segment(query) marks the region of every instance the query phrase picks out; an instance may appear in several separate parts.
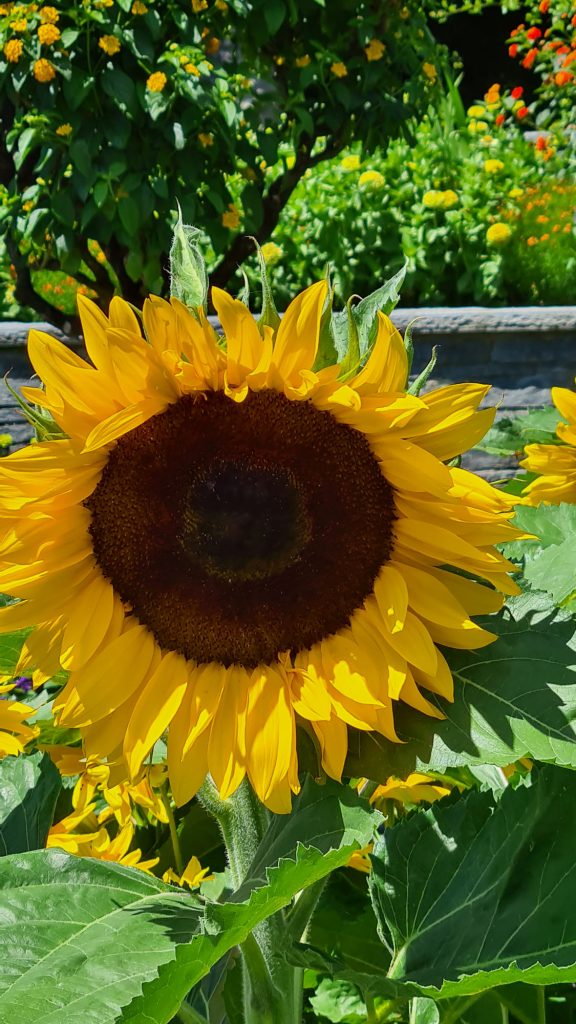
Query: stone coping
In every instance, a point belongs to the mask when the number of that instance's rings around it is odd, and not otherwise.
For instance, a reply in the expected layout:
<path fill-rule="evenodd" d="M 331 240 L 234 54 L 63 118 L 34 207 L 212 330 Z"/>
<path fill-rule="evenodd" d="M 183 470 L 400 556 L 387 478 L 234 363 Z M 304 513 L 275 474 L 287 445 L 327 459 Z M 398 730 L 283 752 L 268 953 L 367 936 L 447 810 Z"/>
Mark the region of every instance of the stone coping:
<path fill-rule="evenodd" d="M 414 321 L 414 334 L 497 334 L 510 333 L 516 335 L 527 332 L 555 333 L 576 331 L 576 305 L 566 306 L 518 307 L 441 307 L 397 308 L 391 315 L 391 319 L 400 330 L 405 330 L 408 324 Z M 0 348 L 19 348 L 25 345 L 28 332 L 31 328 L 47 332 L 65 341 L 73 347 L 77 347 L 81 342 L 46 323 L 0 322 Z"/>

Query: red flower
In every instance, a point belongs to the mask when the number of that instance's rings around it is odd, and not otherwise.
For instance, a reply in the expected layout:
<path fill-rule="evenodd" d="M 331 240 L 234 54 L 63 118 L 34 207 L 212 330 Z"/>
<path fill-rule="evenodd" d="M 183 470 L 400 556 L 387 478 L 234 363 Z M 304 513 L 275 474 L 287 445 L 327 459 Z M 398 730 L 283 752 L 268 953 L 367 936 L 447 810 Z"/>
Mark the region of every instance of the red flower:
<path fill-rule="evenodd" d="M 550 5 L 550 0 L 541 0 L 540 4 L 538 10 L 539 8 L 540 13 L 545 14 L 548 12 Z"/>
<path fill-rule="evenodd" d="M 540 151 L 546 150 L 547 146 L 547 140 L 545 136 L 538 136 L 535 143 L 535 148 Z"/>
<path fill-rule="evenodd" d="M 571 22 L 572 26 L 576 27 L 576 14 L 571 18 Z"/>
<path fill-rule="evenodd" d="M 495 121 L 496 126 L 500 126 L 504 123 L 505 119 L 505 114 L 501 113 L 496 116 Z"/>
<path fill-rule="evenodd" d="M 521 98 L 523 94 L 523 87 L 519 86 L 513 88 L 511 92 L 511 96 L 515 101 Z"/>
<path fill-rule="evenodd" d="M 522 61 L 522 66 L 528 69 L 532 68 L 538 54 L 538 48 L 531 48 L 525 56 Z"/>
<path fill-rule="evenodd" d="M 516 113 L 516 117 L 521 120 L 522 119 L 529 115 L 529 110 L 527 106 L 523 106 L 517 110 Z"/>
<path fill-rule="evenodd" d="M 527 38 L 532 41 L 540 39 L 542 35 L 542 31 L 537 27 L 535 26 L 530 28 L 527 32 Z"/>
<path fill-rule="evenodd" d="M 557 72 L 554 78 L 556 85 L 560 87 L 565 85 L 574 79 L 573 73 L 566 71 Z"/>
<path fill-rule="evenodd" d="M 519 49 L 518 44 L 514 44 L 509 45 L 508 51 L 509 55 L 511 58 L 515 58 L 517 56 L 518 50 Z"/>

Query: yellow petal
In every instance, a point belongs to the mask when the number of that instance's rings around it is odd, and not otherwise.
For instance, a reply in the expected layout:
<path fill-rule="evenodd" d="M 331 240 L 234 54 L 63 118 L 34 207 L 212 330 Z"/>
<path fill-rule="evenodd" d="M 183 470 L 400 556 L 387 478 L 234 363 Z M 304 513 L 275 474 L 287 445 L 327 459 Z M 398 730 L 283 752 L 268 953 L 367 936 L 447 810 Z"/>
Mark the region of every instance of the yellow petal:
<path fill-rule="evenodd" d="M 185 659 L 174 652 L 169 652 L 162 659 L 158 667 L 139 694 L 127 727 L 124 743 L 124 753 L 132 778 L 137 774 L 146 756 L 168 726 L 182 702 L 188 681 L 188 671 Z"/>
<path fill-rule="evenodd" d="M 568 389 L 557 387 L 553 387 L 551 390 L 552 401 L 563 417 L 572 424 L 576 423 L 576 394 L 572 391 Z"/>
<path fill-rule="evenodd" d="M 266 804 L 271 791 L 277 788 L 288 776 L 295 737 L 294 715 L 289 700 L 288 681 L 282 673 L 268 666 L 261 666 L 254 671 L 249 683 L 246 728 L 246 765 L 249 778 L 259 799 Z"/>
<path fill-rule="evenodd" d="M 408 591 L 406 583 L 401 571 L 390 565 L 386 565 L 380 571 L 374 585 L 374 594 L 383 619 L 389 632 L 397 632 L 403 628 L 408 607 Z"/>
<path fill-rule="evenodd" d="M 228 365 L 228 378 L 230 385 L 234 387 L 243 382 L 247 373 L 256 369 L 262 353 L 263 343 L 256 323 L 251 313 L 243 303 L 234 299 L 221 289 L 212 287 L 212 300 L 226 338 Z"/>
<path fill-rule="evenodd" d="M 61 717 L 61 723 L 78 727 L 90 724 L 109 715 L 143 685 L 151 663 L 155 645 L 154 636 L 143 626 L 137 625 L 127 630 L 105 647 L 82 669 L 70 675 L 70 683 L 77 688 L 84 708 Z"/>
<path fill-rule="evenodd" d="M 299 374 L 300 370 L 312 370 L 315 361 L 319 342 L 320 321 L 328 290 L 327 281 L 320 281 L 309 287 L 291 302 L 282 319 L 277 334 L 272 358 L 271 369 L 275 386 L 279 378 L 280 387 L 285 383 L 296 386 L 300 384 Z"/>
<path fill-rule="evenodd" d="M 111 443 L 165 409 L 169 403 L 165 396 L 158 395 L 136 404 L 120 410 L 100 423 L 89 432 L 84 448 L 84 452 L 94 451 Z"/>
<path fill-rule="evenodd" d="M 338 781 L 341 779 L 348 748 L 347 725 L 334 714 L 329 722 L 317 721 L 312 723 L 312 727 L 320 743 L 322 766 L 328 776 Z"/>
<path fill-rule="evenodd" d="M 244 667 L 233 665 L 226 672 L 226 678 L 222 698 L 211 725 L 208 752 L 209 770 L 219 791 L 221 799 L 227 799 L 238 787 L 246 773 L 246 753 L 245 732 L 249 676 Z"/>
<path fill-rule="evenodd" d="M 404 392 L 408 375 L 408 364 L 405 344 L 400 334 L 386 315 L 379 311 L 377 315 L 378 329 L 373 349 L 364 367 L 350 384 L 360 394 L 379 392 Z"/>

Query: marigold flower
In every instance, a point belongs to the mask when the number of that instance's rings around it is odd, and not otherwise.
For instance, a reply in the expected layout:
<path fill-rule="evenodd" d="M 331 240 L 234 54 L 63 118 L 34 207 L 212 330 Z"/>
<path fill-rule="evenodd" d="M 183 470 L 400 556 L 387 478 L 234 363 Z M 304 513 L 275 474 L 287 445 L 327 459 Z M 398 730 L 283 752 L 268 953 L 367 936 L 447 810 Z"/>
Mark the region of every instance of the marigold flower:
<path fill-rule="evenodd" d="M 531 41 L 536 41 L 542 37 L 542 31 L 538 27 L 534 26 L 526 32 L 527 38 Z"/>
<path fill-rule="evenodd" d="M 359 169 L 361 165 L 360 157 L 356 154 L 350 154 L 343 157 L 340 163 L 340 165 L 344 170 L 349 171 L 355 171 Z"/>
<path fill-rule="evenodd" d="M 358 180 L 359 187 L 368 187 L 372 189 L 378 189 L 384 187 L 385 183 L 385 178 L 380 172 L 373 170 L 367 170 L 361 174 Z"/>
<path fill-rule="evenodd" d="M 335 62 L 330 66 L 330 70 L 334 76 L 338 78 L 342 78 L 348 75 L 348 72 L 346 66 L 343 62 L 339 61 L 340 62 Z"/>
<path fill-rule="evenodd" d="M 312 60 L 308 54 L 305 54 L 295 59 L 295 66 L 300 68 L 308 66 Z"/>
<path fill-rule="evenodd" d="M 131 9 L 131 13 L 134 15 L 144 15 L 148 12 L 148 8 L 145 3 L 142 2 L 142 0 L 134 0 Z"/>
<path fill-rule="evenodd" d="M 60 16 L 56 8 L 52 6 L 47 6 L 40 8 L 39 12 L 40 21 L 44 24 L 50 23 L 55 25 L 58 21 Z"/>
<path fill-rule="evenodd" d="M 42 58 L 34 62 L 33 69 L 34 76 L 39 83 L 48 83 L 56 77 L 56 70 L 53 64 L 47 59 Z"/>
<path fill-rule="evenodd" d="M 422 66 L 422 70 L 424 74 L 430 82 L 435 83 L 437 79 L 437 71 L 436 66 L 432 63 L 425 61 Z"/>
<path fill-rule="evenodd" d="M 120 40 L 115 35 L 105 35 L 99 38 L 98 45 L 108 56 L 112 56 L 119 52 L 121 48 Z"/>
<path fill-rule="evenodd" d="M 504 169 L 505 165 L 500 159 L 491 158 L 484 161 L 484 170 L 490 174 L 494 174 L 499 172 Z"/>
<path fill-rule="evenodd" d="M 146 86 L 149 91 L 155 93 L 161 93 L 164 89 L 167 83 L 167 76 L 162 72 L 157 71 L 151 74 L 147 79 Z"/>
<path fill-rule="evenodd" d="M 228 206 L 228 210 L 222 214 L 221 221 L 223 226 L 231 230 L 234 230 L 239 227 L 241 220 L 240 213 L 234 203 L 230 203 Z"/>
<path fill-rule="evenodd" d="M 11 63 L 18 63 L 23 52 L 23 44 L 21 40 L 17 39 L 11 39 L 3 46 L 3 52 L 7 61 Z"/>
<path fill-rule="evenodd" d="M 57 26 L 48 22 L 47 24 L 41 24 L 38 29 L 38 37 L 41 44 L 46 45 L 53 45 L 56 41 L 60 39 L 60 32 Z"/>
<path fill-rule="evenodd" d="M 368 62 L 380 60 L 384 55 L 386 48 L 385 44 L 380 40 L 376 38 L 373 38 L 364 49 Z"/>
<path fill-rule="evenodd" d="M 206 148 L 213 145 L 214 141 L 214 137 L 212 133 L 204 133 L 202 132 L 198 134 L 198 139 L 203 147 Z"/>
<path fill-rule="evenodd" d="M 523 87 L 517 86 L 512 89 L 510 94 L 513 100 L 517 100 L 521 98 L 524 92 Z"/>
<path fill-rule="evenodd" d="M 558 87 L 562 87 L 570 82 L 574 79 L 574 73 L 567 71 L 560 71 L 555 74 L 554 79 L 555 83 Z"/>
<path fill-rule="evenodd" d="M 510 227 L 506 224 L 502 222 L 496 222 L 489 226 L 486 232 L 486 239 L 489 245 L 497 246 L 506 244 L 509 240 L 512 234 Z"/>

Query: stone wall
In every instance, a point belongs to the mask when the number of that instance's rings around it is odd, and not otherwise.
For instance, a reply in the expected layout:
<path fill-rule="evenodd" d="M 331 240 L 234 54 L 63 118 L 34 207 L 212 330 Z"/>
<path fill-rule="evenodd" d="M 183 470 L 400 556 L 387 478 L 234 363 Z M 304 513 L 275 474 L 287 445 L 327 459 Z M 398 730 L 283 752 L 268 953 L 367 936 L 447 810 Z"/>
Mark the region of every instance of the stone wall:
<path fill-rule="evenodd" d="M 550 403 L 550 386 L 572 387 L 576 371 L 576 306 L 486 309 L 482 307 L 397 309 L 391 317 L 402 332 L 412 322 L 415 353 L 413 370 L 417 373 L 427 364 L 433 346 L 438 345 L 438 361 L 430 383 L 431 387 L 464 381 L 492 383 L 493 387 L 487 400 L 487 405 L 497 405 L 497 418 Z M 56 329 L 44 324 L 0 324 L 0 376 L 9 373 L 13 387 L 29 382 L 31 369 L 26 352 L 26 336 L 31 325 L 61 338 L 78 351 L 82 352 L 82 342 L 76 339 L 65 339 Z M 20 415 L 13 399 L 5 389 L 0 389 L 0 433 L 8 432 L 13 436 L 15 448 L 27 442 L 30 436 L 30 428 Z M 491 480 L 514 473 L 515 462 L 506 463 L 477 452 L 466 457 L 466 464 Z"/>

